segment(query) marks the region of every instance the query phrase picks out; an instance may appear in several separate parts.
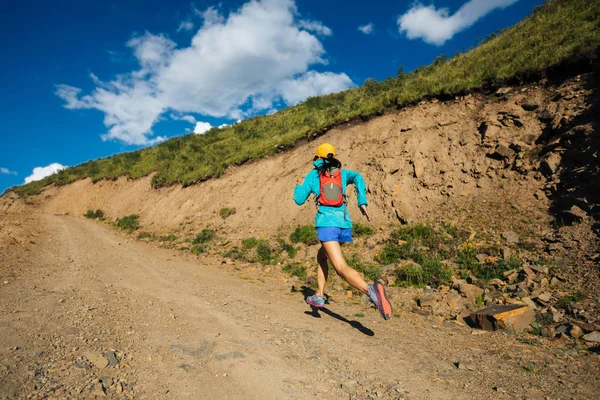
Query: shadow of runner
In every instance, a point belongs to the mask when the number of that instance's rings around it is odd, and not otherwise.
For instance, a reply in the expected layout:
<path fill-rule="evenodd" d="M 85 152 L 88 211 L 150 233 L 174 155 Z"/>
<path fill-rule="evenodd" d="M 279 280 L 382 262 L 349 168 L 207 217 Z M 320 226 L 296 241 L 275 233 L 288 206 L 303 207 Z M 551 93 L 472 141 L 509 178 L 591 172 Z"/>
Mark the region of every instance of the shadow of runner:
<path fill-rule="evenodd" d="M 366 327 L 359 322 L 355 320 L 351 321 L 340 315 L 326 308 L 317 308 L 311 306 L 312 311 L 305 311 L 305 314 L 312 316 L 315 318 L 322 318 L 318 311 L 321 311 L 326 314 L 336 319 L 348 324 L 362 333 L 368 336 L 374 336 L 374 332 L 370 329 Z"/>
<path fill-rule="evenodd" d="M 311 316 L 315 318 L 322 318 L 318 311 L 322 311 L 332 317 L 348 324 L 362 333 L 368 336 L 374 336 L 374 332 L 370 329 L 364 326 L 358 321 L 351 321 L 332 311 L 326 308 L 319 308 L 311 306 L 312 311 L 305 311 L 305 314 Z M 294 287 L 292 288 L 292 292 L 301 292 L 305 299 L 309 296 L 315 294 L 315 290 L 311 288 L 306 286 L 302 286 L 299 290 Z M 328 301 L 329 297 L 326 293 L 325 295 Z"/>

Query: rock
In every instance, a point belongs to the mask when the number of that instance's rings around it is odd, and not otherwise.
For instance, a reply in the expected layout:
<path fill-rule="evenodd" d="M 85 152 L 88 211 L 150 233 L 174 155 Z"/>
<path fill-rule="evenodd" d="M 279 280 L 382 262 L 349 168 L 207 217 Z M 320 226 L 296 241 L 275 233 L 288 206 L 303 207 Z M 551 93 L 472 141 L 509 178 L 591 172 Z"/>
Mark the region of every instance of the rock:
<path fill-rule="evenodd" d="M 116 356 L 115 352 L 111 351 L 107 352 L 106 351 L 105 355 L 108 359 L 110 367 L 111 366 L 115 366 L 118 364 L 118 360 L 116 357 Z"/>
<path fill-rule="evenodd" d="M 502 233 L 502 237 L 506 240 L 507 243 L 517 243 L 519 242 L 519 238 L 517 234 L 515 232 L 511 231 L 506 231 Z"/>
<path fill-rule="evenodd" d="M 477 254 L 476 257 L 477 261 L 482 264 L 485 263 L 488 257 L 488 255 L 486 254 Z"/>
<path fill-rule="evenodd" d="M 502 280 L 497 278 L 495 278 L 488 281 L 488 284 L 492 285 L 497 288 L 501 288 L 505 286 L 506 284 L 507 283 Z"/>
<path fill-rule="evenodd" d="M 573 205 L 571 208 L 563 212 L 563 215 L 567 221 L 571 223 L 576 222 L 581 222 L 587 219 L 587 213 L 576 205 Z"/>
<path fill-rule="evenodd" d="M 508 260 L 512 255 L 512 251 L 511 249 L 507 247 L 503 247 L 501 250 L 501 255 L 503 260 Z"/>
<path fill-rule="evenodd" d="M 414 177 L 417 178 L 422 178 L 424 174 L 424 168 L 421 162 L 416 162 L 413 164 L 414 170 Z"/>
<path fill-rule="evenodd" d="M 549 270 L 548 267 L 542 266 L 537 266 L 533 265 L 528 267 L 533 271 L 537 273 L 548 274 Z"/>
<path fill-rule="evenodd" d="M 525 265 L 520 270 L 520 275 L 522 275 L 524 280 L 531 280 L 535 279 L 536 275 L 534 271 L 530 267 Z"/>
<path fill-rule="evenodd" d="M 455 311 L 461 310 L 464 306 L 464 301 L 462 296 L 457 292 L 453 290 L 449 292 L 445 299 L 446 302 L 451 309 Z"/>
<path fill-rule="evenodd" d="M 578 338 L 579 338 L 583 335 L 583 331 L 582 330 L 579 326 L 575 325 L 572 325 L 571 328 L 568 333 L 569 333 L 570 336 L 577 339 Z"/>
<path fill-rule="evenodd" d="M 521 300 L 528 306 L 533 310 L 536 310 L 537 308 L 536 304 L 534 303 L 530 297 L 522 297 Z"/>
<path fill-rule="evenodd" d="M 533 111 L 540 107 L 540 105 L 538 101 L 534 99 L 529 98 L 524 101 L 523 102 L 521 105 L 524 110 L 529 111 Z"/>
<path fill-rule="evenodd" d="M 488 154 L 489 157 L 492 158 L 500 160 L 505 160 L 514 157 L 515 153 L 515 151 L 504 145 L 500 144 L 499 144 L 495 147 L 494 151 Z"/>
<path fill-rule="evenodd" d="M 551 300 L 552 296 L 553 295 L 549 292 L 545 292 L 537 296 L 537 299 L 545 303 L 547 303 Z"/>
<path fill-rule="evenodd" d="M 434 296 L 432 295 L 426 295 L 419 298 L 418 301 L 420 307 L 429 307 L 433 306 L 436 302 L 436 300 Z"/>
<path fill-rule="evenodd" d="M 535 316 L 533 311 L 529 306 L 514 304 L 512 305 L 497 305 L 475 312 L 470 315 L 471 320 L 478 326 L 485 330 L 492 331 L 502 329 L 512 330 L 516 332 L 521 332 L 532 323 L 535 321 Z"/>
<path fill-rule="evenodd" d="M 86 354 L 85 352 L 85 357 L 96 367 L 100 369 L 106 368 L 109 364 L 109 360 L 100 354 L 99 354 L 92 352 L 87 352 Z"/>
<path fill-rule="evenodd" d="M 584 340 L 589 342 L 593 342 L 597 343 L 600 342 L 600 332 L 596 331 L 595 331 L 582 336 L 583 341 Z"/>
<path fill-rule="evenodd" d="M 552 315 L 553 322 L 557 323 L 561 321 L 563 319 L 564 315 L 564 313 L 560 311 L 556 311 L 551 313 Z M 561 333 L 567 333 L 565 332 L 567 331 L 563 332 Z"/>
<path fill-rule="evenodd" d="M 341 384 L 341 388 L 346 392 L 350 394 L 353 394 L 357 392 L 358 386 L 358 382 L 354 380 L 347 380 Z"/>
<path fill-rule="evenodd" d="M 467 299 L 468 300 L 473 303 L 476 303 L 477 299 L 481 297 L 484 293 L 483 289 L 482 289 L 477 286 L 470 284 L 466 283 L 462 283 L 459 287 L 459 292 L 464 295 Z"/>
<path fill-rule="evenodd" d="M 540 172 L 546 176 L 551 176 L 557 172 L 559 168 L 561 161 L 561 156 L 556 153 L 551 153 L 540 163 Z"/>
<path fill-rule="evenodd" d="M 474 371 L 475 369 L 475 368 L 472 362 L 471 362 L 458 361 L 453 364 L 459 369 L 462 370 Z"/>
<path fill-rule="evenodd" d="M 548 123 L 552 121 L 553 120 L 553 116 L 551 112 L 547 109 L 543 109 L 540 113 L 538 117 L 538 118 L 541 122 Z"/>

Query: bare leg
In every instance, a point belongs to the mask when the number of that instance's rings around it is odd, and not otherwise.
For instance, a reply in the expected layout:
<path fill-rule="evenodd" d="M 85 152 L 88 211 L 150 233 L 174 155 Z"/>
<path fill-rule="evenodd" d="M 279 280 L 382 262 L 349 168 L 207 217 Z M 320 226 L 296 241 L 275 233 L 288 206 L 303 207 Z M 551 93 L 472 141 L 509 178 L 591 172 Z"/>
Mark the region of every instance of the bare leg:
<path fill-rule="evenodd" d="M 344 279 L 344 280 L 364 294 L 368 294 L 368 285 L 359 273 L 352 268 L 348 266 L 342 254 L 340 243 L 332 241 L 328 242 L 321 242 L 329 260 L 335 269 L 338 275 Z"/>
<path fill-rule="evenodd" d="M 321 297 L 324 296 L 324 291 L 325 287 L 328 277 L 328 270 L 329 272 L 327 255 L 325 251 L 324 247 L 321 247 L 317 254 L 317 260 L 318 264 L 317 277 L 318 288 L 316 294 Z"/>

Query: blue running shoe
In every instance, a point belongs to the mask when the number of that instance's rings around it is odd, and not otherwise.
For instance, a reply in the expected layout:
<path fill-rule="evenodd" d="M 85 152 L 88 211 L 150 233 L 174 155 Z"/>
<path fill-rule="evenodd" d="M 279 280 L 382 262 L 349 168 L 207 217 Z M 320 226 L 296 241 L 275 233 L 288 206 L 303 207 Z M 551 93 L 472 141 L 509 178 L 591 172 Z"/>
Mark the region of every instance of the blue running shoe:
<path fill-rule="evenodd" d="M 314 307 L 321 308 L 325 307 L 325 297 L 314 294 L 306 298 L 306 302 L 310 305 Z"/>
<path fill-rule="evenodd" d="M 370 301 L 375 304 L 382 317 L 386 320 L 392 319 L 392 308 L 390 303 L 386 296 L 384 287 L 381 283 L 376 281 L 368 287 Z"/>

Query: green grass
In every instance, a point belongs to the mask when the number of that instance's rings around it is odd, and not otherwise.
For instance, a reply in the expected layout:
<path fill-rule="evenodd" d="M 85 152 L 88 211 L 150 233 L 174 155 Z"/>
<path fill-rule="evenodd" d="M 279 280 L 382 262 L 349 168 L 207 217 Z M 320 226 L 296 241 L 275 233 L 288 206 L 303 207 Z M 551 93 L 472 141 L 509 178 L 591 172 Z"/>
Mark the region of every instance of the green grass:
<path fill-rule="evenodd" d="M 363 86 L 339 93 L 309 98 L 304 102 L 271 115 L 252 118 L 226 128 L 214 128 L 203 135 L 188 134 L 173 138 L 157 146 L 84 163 L 64 170 L 38 181 L 10 189 L 22 196 L 37 194 L 44 187 L 51 184 L 62 185 L 88 177 L 95 181 L 123 176 L 138 178 L 155 172 L 152 181 L 154 187 L 175 184 L 186 186 L 222 175 L 229 166 L 243 164 L 249 160 L 268 156 L 290 148 L 300 141 L 316 137 L 332 127 L 350 120 L 364 119 L 412 104 L 427 96 L 446 96 L 471 90 L 541 77 L 546 69 L 561 65 L 565 71 L 574 62 L 594 57 L 600 45 L 600 1 L 554 0 L 537 9 L 535 13 L 497 35 L 492 35 L 482 44 L 463 54 L 458 53 L 449 59 L 442 55 L 433 63 L 406 74 L 399 68 L 398 75 L 379 82 L 369 78 Z"/>
<path fill-rule="evenodd" d="M 155 234 L 148 232 L 140 232 L 137 237 L 139 239 L 147 239 L 154 240 L 155 238 Z"/>
<path fill-rule="evenodd" d="M 317 237 L 316 230 L 313 226 L 309 225 L 305 225 L 303 226 L 297 227 L 294 231 L 290 236 L 290 241 L 293 243 L 303 243 L 307 245 L 311 245 L 320 243 Z"/>
<path fill-rule="evenodd" d="M 225 207 L 225 208 L 220 209 L 219 213 L 222 218 L 225 219 L 231 215 L 235 214 L 236 213 L 236 209 L 234 208 L 229 208 Z"/>
<path fill-rule="evenodd" d="M 583 295 L 578 291 L 576 291 L 569 295 L 562 297 L 558 302 L 556 306 L 556 308 L 566 309 L 565 310 L 569 309 L 572 303 L 575 302 L 580 301 L 583 297 Z"/>
<path fill-rule="evenodd" d="M 359 237 L 364 236 L 370 236 L 374 234 L 374 230 L 370 227 L 363 225 L 359 223 L 355 223 L 352 228 L 352 232 L 353 236 Z"/>
<path fill-rule="evenodd" d="M 306 279 L 307 273 L 306 268 L 299 263 L 295 262 L 293 263 L 286 264 L 283 268 L 282 266 L 282 271 L 287 273 L 292 276 L 296 276 L 301 279 Z"/>
<path fill-rule="evenodd" d="M 104 220 L 104 213 L 102 210 L 98 209 L 94 211 L 90 209 L 84 215 L 84 217 L 91 219 L 97 219 Z"/>
<path fill-rule="evenodd" d="M 117 219 L 116 224 L 117 227 L 122 230 L 129 231 L 129 232 L 137 230 L 140 226 L 139 221 L 139 215 L 135 215 L 133 214 L 128 216 L 127 216 Z"/>
<path fill-rule="evenodd" d="M 365 280 L 369 281 L 373 281 L 379 278 L 381 273 L 381 269 L 378 265 L 370 263 L 366 263 L 361 260 L 358 254 L 354 253 L 349 257 L 347 259 L 347 264 L 353 268 L 357 271 L 364 274 Z"/>
<path fill-rule="evenodd" d="M 205 228 L 206 229 L 203 229 L 196 235 L 192 241 L 192 244 L 196 245 L 199 244 L 205 244 L 213 240 L 216 235 L 214 230 Z"/>
<path fill-rule="evenodd" d="M 259 240 L 254 237 L 250 237 L 242 240 L 242 246 L 244 249 L 248 249 L 255 248 L 259 242 Z"/>

